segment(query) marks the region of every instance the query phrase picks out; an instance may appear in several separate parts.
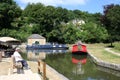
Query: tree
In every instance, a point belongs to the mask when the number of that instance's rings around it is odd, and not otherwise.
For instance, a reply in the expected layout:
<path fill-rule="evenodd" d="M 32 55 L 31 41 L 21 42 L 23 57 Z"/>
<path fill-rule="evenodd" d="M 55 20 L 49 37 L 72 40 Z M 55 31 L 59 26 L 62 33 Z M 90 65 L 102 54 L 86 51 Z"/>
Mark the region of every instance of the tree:
<path fill-rule="evenodd" d="M 100 24 L 101 26 L 101 20 L 100 22 L 102 14 L 100 13 L 96 13 L 92 15 L 93 17 L 93 22 L 97 24 Z"/>
<path fill-rule="evenodd" d="M 35 28 L 40 30 L 37 30 L 41 33 L 43 33 L 43 36 L 47 37 L 49 35 L 47 34 L 55 31 L 53 30 L 56 30 L 58 25 L 60 25 L 62 23 L 66 23 L 70 20 L 73 19 L 72 14 L 73 16 L 72 12 L 70 12 L 66 9 L 64 9 L 60 7 L 54 8 L 56 7 L 50 6 L 44 6 L 43 4 L 39 3 L 35 4 L 28 4 L 28 5 L 23 12 L 23 16 L 27 18 L 29 18 L 29 24 L 35 24 L 40 25 L 35 27 Z M 37 31 L 32 31 L 35 32 Z M 37 28 L 38 27 L 40 28 Z"/>
<path fill-rule="evenodd" d="M 67 24 L 60 25 L 63 27 L 60 27 L 59 32 L 60 30 L 61 35 L 60 36 L 64 37 L 63 38 L 62 41 L 63 39 L 65 43 L 74 43 L 79 40 L 81 40 L 80 34 L 81 36 L 80 29 L 78 29 L 76 25 L 70 22 Z M 64 36 L 62 36 L 62 35 L 63 35 Z"/>
<path fill-rule="evenodd" d="M 106 41 L 106 39 L 108 36 L 107 30 L 103 27 L 100 25 L 96 24 L 92 22 L 89 22 L 81 26 L 81 33 L 80 33 L 81 35 L 81 39 L 82 41 L 95 43 L 96 42 L 103 42 L 105 39 Z"/>
<path fill-rule="evenodd" d="M 120 5 L 115 4 L 117 5 L 112 4 L 104 6 L 104 13 L 102 17 L 102 20 L 101 20 L 103 24 L 104 24 L 106 29 L 108 30 L 109 36 L 109 40 L 111 40 L 111 45 L 112 47 L 112 42 L 115 40 L 120 40 L 120 36 L 119 38 L 120 32 L 120 14 L 119 16 L 120 12 Z"/>
<path fill-rule="evenodd" d="M 11 24 L 14 20 L 14 19 L 19 17 L 20 16 L 22 11 L 21 12 L 20 6 L 19 8 L 13 0 L 0 0 L 0 29 L 6 28 L 11 29 L 12 28 Z"/>

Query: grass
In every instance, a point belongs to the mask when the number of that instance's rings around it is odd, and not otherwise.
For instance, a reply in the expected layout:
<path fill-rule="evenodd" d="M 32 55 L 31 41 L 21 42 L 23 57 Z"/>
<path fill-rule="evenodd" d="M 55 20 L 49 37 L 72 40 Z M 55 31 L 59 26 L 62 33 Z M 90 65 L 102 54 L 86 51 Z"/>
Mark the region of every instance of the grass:
<path fill-rule="evenodd" d="M 113 63 L 120 64 L 120 56 L 114 55 L 116 54 L 110 54 L 112 53 L 108 52 L 105 50 L 106 46 L 110 45 L 109 44 L 105 44 L 102 43 L 98 44 L 88 44 L 87 46 L 88 52 L 89 52 L 99 59 L 107 62 Z M 117 51 L 116 48 L 114 48 L 114 52 L 115 50 L 118 52 L 120 52 L 118 49 Z"/>
<path fill-rule="evenodd" d="M 120 42 L 116 42 L 113 44 L 114 48 L 110 49 L 113 51 L 117 53 L 120 53 Z"/>
<path fill-rule="evenodd" d="M 111 50 L 117 53 L 120 53 L 120 50 L 118 50 L 114 48 L 111 49 Z"/>
<path fill-rule="evenodd" d="M 115 42 L 114 45 L 115 47 L 114 48 L 120 52 L 120 42 Z"/>

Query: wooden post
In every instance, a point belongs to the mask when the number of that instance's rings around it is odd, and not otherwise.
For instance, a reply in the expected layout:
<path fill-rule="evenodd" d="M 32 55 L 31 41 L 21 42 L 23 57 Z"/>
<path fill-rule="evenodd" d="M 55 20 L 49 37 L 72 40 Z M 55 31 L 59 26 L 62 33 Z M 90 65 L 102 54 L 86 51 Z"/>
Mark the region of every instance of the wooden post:
<path fill-rule="evenodd" d="M 38 59 L 38 73 L 40 73 L 40 61 Z"/>
<path fill-rule="evenodd" d="M 10 72 L 13 73 L 13 69 L 15 68 L 14 65 L 14 58 L 12 54 L 11 57 L 11 66 L 10 70 L 11 68 Z"/>
<path fill-rule="evenodd" d="M 46 80 L 46 63 L 42 61 L 38 60 L 38 70 L 39 74 L 41 70 L 40 71 L 41 63 L 43 65 L 42 70 L 43 68 L 43 75 L 42 73 L 43 79 L 44 80 Z"/>
<path fill-rule="evenodd" d="M 47 63 L 43 62 L 43 80 L 46 80 L 46 64 Z"/>

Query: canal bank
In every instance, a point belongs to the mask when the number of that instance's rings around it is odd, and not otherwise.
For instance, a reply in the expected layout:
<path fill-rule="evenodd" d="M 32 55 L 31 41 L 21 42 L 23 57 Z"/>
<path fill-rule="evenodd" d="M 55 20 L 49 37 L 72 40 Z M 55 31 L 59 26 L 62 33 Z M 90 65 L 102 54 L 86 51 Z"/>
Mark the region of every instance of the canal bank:
<path fill-rule="evenodd" d="M 70 80 L 62 74 L 58 72 L 53 68 L 47 64 L 46 65 L 46 76 L 48 79 L 49 80 Z M 39 72 L 38 71 L 38 63 L 35 61 L 28 61 L 29 66 L 30 64 L 31 70 L 35 73 Z M 41 73 L 43 73 L 43 65 L 41 63 L 40 71 L 41 69 Z"/>
<path fill-rule="evenodd" d="M 96 65 L 111 69 L 115 70 L 120 72 L 120 53 L 112 51 L 112 49 L 106 46 L 109 46 L 106 44 L 99 43 L 101 44 L 87 44 L 87 47 L 89 55 L 92 59 L 92 60 Z"/>
<path fill-rule="evenodd" d="M 119 71 L 120 71 L 120 64 L 118 64 L 106 62 L 103 60 L 101 60 L 97 58 L 93 55 L 92 56 L 91 52 L 89 52 L 89 55 L 92 59 L 94 63 L 100 66 L 112 69 Z"/>

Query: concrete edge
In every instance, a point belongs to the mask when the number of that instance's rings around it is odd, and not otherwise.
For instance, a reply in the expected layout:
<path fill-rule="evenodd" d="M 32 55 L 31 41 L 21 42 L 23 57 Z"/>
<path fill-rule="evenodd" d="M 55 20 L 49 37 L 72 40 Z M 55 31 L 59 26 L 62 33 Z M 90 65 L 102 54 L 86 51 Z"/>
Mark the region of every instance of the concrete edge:
<path fill-rule="evenodd" d="M 62 74 L 57 71 L 53 68 L 47 64 L 46 67 L 48 68 L 57 75 L 63 80 L 70 80 Z"/>
<path fill-rule="evenodd" d="M 92 59 L 94 63 L 100 66 L 101 66 L 115 70 L 120 71 L 120 64 L 118 64 L 106 62 L 102 60 L 97 59 L 96 57 L 89 53 L 88 54 Z"/>

